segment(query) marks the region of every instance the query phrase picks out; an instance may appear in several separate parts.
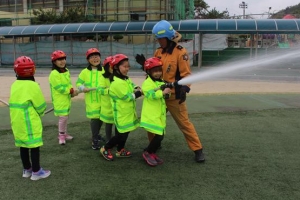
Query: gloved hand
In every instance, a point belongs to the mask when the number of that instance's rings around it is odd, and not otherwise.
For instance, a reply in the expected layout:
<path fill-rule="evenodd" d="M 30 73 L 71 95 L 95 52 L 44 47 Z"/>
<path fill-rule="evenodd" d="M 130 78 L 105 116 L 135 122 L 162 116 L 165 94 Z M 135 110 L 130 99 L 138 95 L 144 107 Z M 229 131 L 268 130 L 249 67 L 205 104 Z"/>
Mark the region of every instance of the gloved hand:
<path fill-rule="evenodd" d="M 73 90 L 73 93 L 71 93 L 71 97 L 73 97 L 78 96 L 79 92 L 78 90 Z"/>
<path fill-rule="evenodd" d="M 166 84 L 164 84 L 159 87 L 161 91 L 162 89 L 162 91 L 166 88 Z"/>
<path fill-rule="evenodd" d="M 162 91 L 166 88 L 168 88 L 172 89 L 173 87 L 173 83 L 166 83 L 162 85 L 161 84 L 160 88 Z"/>
<path fill-rule="evenodd" d="M 179 86 L 178 81 L 177 79 L 175 82 L 174 81 L 172 85 L 177 88 Z"/>
<path fill-rule="evenodd" d="M 145 56 L 142 54 L 136 54 L 135 58 L 137 63 L 138 63 L 142 66 L 142 70 L 144 70 L 144 64 L 146 60 Z"/>
<path fill-rule="evenodd" d="M 78 88 L 79 92 L 84 92 L 82 91 L 86 88 L 85 87 L 84 85 L 80 85 Z"/>
<path fill-rule="evenodd" d="M 163 98 L 165 99 L 169 99 L 171 95 L 171 89 L 169 88 L 165 88 L 163 91 Z"/>
<path fill-rule="evenodd" d="M 141 90 L 140 86 L 135 86 L 134 88 L 134 92 L 138 91 L 142 91 Z"/>
<path fill-rule="evenodd" d="M 179 104 L 183 103 L 184 101 L 185 103 L 186 97 L 186 93 L 188 93 L 190 89 L 188 86 L 182 86 L 180 89 L 180 97 Z"/>
<path fill-rule="evenodd" d="M 136 99 L 140 97 L 142 94 L 143 93 L 139 90 L 135 92 L 134 93 Z"/>

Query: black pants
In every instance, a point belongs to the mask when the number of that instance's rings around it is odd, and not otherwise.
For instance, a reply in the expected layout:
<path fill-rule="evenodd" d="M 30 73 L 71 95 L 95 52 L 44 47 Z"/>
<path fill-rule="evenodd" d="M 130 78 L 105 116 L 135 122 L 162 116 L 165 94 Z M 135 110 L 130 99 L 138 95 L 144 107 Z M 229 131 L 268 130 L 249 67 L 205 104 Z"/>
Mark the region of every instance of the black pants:
<path fill-rule="evenodd" d="M 20 156 L 22 161 L 23 167 L 24 169 L 28 169 L 32 168 L 32 171 L 35 172 L 39 171 L 40 169 L 40 152 L 39 147 L 34 148 L 30 148 L 30 157 L 29 154 L 29 148 L 20 147 Z"/>
<path fill-rule="evenodd" d="M 100 119 L 94 118 L 96 119 L 91 119 L 90 124 L 92 135 L 92 140 L 93 144 L 96 144 L 94 145 L 98 144 L 98 137 L 101 127 L 103 123 Z"/>
<path fill-rule="evenodd" d="M 110 149 L 116 146 L 117 146 L 117 151 L 118 151 L 122 150 L 125 146 L 125 144 L 127 140 L 128 136 L 130 132 L 123 133 L 119 133 L 116 127 L 115 128 L 115 136 L 113 136 L 107 143 L 106 142 L 105 149 Z"/>
<path fill-rule="evenodd" d="M 147 148 L 146 149 L 147 152 L 150 153 L 156 153 L 156 152 L 161 145 L 161 141 L 163 140 L 164 136 L 165 135 L 159 135 L 155 134 L 154 138 L 151 140 Z"/>
<path fill-rule="evenodd" d="M 106 141 L 109 141 L 112 137 L 112 130 L 113 124 L 106 123 L 105 127 L 106 137 Z"/>

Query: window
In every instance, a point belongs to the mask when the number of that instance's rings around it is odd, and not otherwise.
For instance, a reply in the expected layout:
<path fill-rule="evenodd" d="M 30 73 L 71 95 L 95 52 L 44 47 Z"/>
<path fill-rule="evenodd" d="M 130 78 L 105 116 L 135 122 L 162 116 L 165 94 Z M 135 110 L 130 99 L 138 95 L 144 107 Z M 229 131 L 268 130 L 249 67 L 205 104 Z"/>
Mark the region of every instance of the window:
<path fill-rule="evenodd" d="M 12 20 L 10 19 L 2 18 L 0 21 L 0 27 L 3 26 L 12 26 Z"/>
<path fill-rule="evenodd" d="M 142 12 L 138 11 L 140 12 L 131 11 L 130 14 L 130 20 L 133 21 L 146 21 L 146 17 L 145 12 Z"/>

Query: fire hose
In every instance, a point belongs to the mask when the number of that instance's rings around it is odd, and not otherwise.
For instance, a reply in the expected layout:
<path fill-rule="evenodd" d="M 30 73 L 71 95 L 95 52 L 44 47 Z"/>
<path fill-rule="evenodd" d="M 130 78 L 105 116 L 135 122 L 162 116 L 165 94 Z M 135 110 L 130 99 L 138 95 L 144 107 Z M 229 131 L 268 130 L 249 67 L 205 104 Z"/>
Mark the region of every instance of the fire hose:
<path fill-rule="evenodd" d="M 44 114 L 47 114 L 53 111 L 55 109 L 53 107 L 49 109 L 44 112 Z M 4 104 L 9 107 L 9 103 L 1 99 L 0 98 L 0 102 Z M 96 88 L 89 88 L 88 91 L 92 91 L 97 89 Z M 83 90 L 79 90 L 79 93 L 83 93 Z"/>

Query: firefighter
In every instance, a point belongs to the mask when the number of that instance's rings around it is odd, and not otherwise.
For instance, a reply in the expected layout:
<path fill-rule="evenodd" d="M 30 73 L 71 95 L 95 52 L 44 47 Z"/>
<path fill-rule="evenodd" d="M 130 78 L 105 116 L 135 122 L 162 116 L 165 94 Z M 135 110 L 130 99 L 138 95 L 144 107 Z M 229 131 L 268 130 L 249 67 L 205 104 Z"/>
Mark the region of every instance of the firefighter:
<path fill-rule="evenodd" d="M 185 48 L 176 43 L 181 39 L 181 35 L 173 29 L 172 25 L 166 20 L 162 20 L 157 23 L 153 26 L 152 32 L 157 40 L 160 46 L 155 52 L 153 56 L 160 58 L 163 63 L 162 69 L 163 71 L 163 80 L 170 83 L 177 82 L 183 78 L 191 74 L 189 58 L 188 54 Z M 170 112 L 177 125 L 182 132 L 187 142 L 189 147 L 195 154 L 195 161 L 200 163 L 205 161 L 205 157 L 203 151 L 202 145 L 194 126 L 189 120 L 186 102 L 186 93 L 189 93 L 190 89 L 190 85 L 178 85 L 172 89 L 171 95 L 169 99 L 166 99 L 166 103 L 168 111 Z M 137 55 L 136 59 L 138 63 L 143 65 L 145 58 L 143 58 L 143 55 Z"/>

